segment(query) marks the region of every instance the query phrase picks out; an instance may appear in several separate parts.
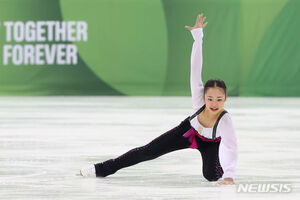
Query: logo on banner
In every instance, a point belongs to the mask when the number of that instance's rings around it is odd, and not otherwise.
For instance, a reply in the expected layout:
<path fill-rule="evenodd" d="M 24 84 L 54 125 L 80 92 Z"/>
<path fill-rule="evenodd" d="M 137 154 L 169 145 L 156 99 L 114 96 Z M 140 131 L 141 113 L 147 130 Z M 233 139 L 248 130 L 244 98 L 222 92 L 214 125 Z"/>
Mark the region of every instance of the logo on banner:
<path fill-rule="evenodd" d="M 3 45 L 2 50 L 3 53 L 2 58 L 3 65 L 76 65 L 78 62 L 78 47 L 72 42 L 87 42 L 88 38 L 88 24 L 84 21 L 29 21 L 25 22 L 19 21 L 5 21 L 0 24 L 0 29 L 4 29 L 6 43 Z"/>

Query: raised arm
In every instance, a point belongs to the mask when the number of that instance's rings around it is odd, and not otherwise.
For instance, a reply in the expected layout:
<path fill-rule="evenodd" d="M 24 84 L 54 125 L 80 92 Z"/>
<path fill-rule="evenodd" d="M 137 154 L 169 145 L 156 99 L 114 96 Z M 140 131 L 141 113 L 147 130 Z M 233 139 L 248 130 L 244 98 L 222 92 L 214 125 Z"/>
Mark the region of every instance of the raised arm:
<path fill-rule="evenodd" d="M 199 108 L 203 106 L 205 102 L 203 97 L 204 93 L 204 88 L 202 80 L 202 62 L 203 64 L 202 57 L 202 42 L 203 32 L 202 28 L 199 28 L 191 30 L 192 36 L 193 34 L 194 41 L 192 49 L 191 57 L 190 82 L 191 91 L 192 99 L 192 106 L 193 112 L 196 112 Z"/>
<path fill-rule="evenodd" d="M 192 46 L 191 60 L 190 83 L 192 98 L 192 104 L 193 112 L 197 111 L 200 107 L 204 105 L 204 97 L 203 99 L 204 92 L 204 88 L 201 75 L 202 73 L 202 47 L 203 29 L 207 24 L 207 22 L 203 24 L 206 17 L 201 17 L 204 15 L 202 14 L 197 16 L 197 18 L 196 23 L 194 27 L 186 26 L 186 28 L 190 30 L 194 40 L 193 47 Z"/>

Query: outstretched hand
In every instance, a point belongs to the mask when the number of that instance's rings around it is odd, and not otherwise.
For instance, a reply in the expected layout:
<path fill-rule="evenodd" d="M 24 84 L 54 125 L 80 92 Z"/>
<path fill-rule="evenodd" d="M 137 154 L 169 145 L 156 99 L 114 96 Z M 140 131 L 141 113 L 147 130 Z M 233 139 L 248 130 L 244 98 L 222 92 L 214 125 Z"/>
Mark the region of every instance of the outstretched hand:
<path fill-rule="evenodd" d="M 185 25 L 187 26 L 184 27 L 190 30 L 190 31 L 197 28 L 204 28 L 207 24 L 209 22 L 204 23 L 204 22 L 206 18 L 205 15 L 203 18 L 203 13 L 202 13 L 198 15 L 196 21 L 195 25 L 193 27 Z"/>

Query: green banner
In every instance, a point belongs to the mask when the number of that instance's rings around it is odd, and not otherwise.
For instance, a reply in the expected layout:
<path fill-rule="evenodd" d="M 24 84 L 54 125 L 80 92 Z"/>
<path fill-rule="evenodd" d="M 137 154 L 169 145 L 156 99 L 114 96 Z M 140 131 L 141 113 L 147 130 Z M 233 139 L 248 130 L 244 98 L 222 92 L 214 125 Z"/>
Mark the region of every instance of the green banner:
<path fill-rule="evenodd" d="M 0 71 L 0 95 L 121 95 L 190 96 L 190 58 L 193 39 L 189 31 L 183 27 L 187 25 L 194 25 L 197 14 L 203 12 L 207 17 L 208 24 L 204 31 L 203 54 L 203 68 L 202 75 L 203 81 L 213 78 L 219 78 L 225 81 L 230 96 L 300 96 L 300 69 L 298 55 L 300 51 L 299 39 L 300 31 L 298 24 L 300 20 L 300 1 L 295 0 L 176 0 L 27 0 L 0 0 L 0 52 L 1 56 Z"/>

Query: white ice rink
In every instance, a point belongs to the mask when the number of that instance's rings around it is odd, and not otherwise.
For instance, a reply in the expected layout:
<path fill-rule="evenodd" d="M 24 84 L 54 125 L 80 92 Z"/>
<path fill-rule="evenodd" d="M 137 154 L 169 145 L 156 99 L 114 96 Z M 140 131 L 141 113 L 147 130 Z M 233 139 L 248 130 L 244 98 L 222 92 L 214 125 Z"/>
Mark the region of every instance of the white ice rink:
<path fill-rule="evenodd" d="M 203 178 L 201 170 L 202 166 L 200 153 L 194 149 L 186 149 L 172 152 L 156 159 L 144 162 L 120 170 L 116 173 L 105 178 L 86 178 L 76 175 L 81 167 L 87 164 L 100 162 L 120 155 L 135 147 L 145 145 L 153 139 L 177 125 L 191 113 L 191 97 L 0 97 L 0 199 L 73 199 L 124 199 L 128 200 L 141 199 L 168 199 L 172 200 L 201 199 L 268 199 L 277 200 L 300 199 L 300 98 L 251 98 L 229 97 L 224 108 L 231 114 L 238 137 L 239 153 L 238 167 L 236 175 L 236 186 L 220 186 L 216 183 L 208 182 Z M 237 185 L 242 183 L 252 183 L 289 184 L 293 190 L 288 193 L 283 192 L 263 193 L 245 193 L 237 192 Z"/>

